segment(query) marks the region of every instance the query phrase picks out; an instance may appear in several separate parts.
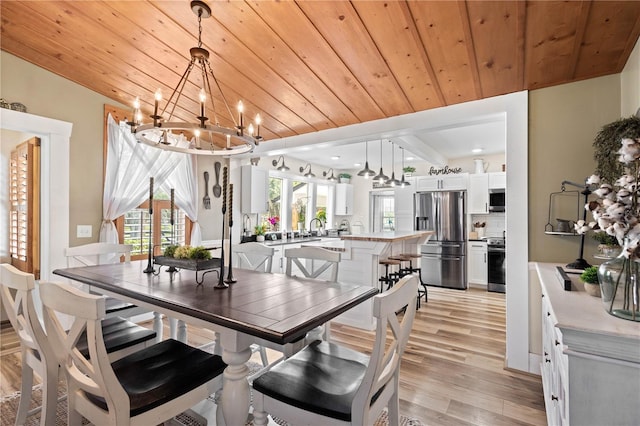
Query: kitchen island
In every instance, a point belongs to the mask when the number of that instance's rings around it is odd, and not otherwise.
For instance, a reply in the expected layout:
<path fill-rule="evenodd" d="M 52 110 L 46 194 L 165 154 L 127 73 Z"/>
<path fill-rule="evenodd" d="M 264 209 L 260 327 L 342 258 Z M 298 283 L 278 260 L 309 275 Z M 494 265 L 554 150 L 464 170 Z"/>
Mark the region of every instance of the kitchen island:
<path fill-rule="evenodd" d="M 340 237 L 344 247 L 339 268 L 338 280 L 342 282 L 370 286 L 376 288 L 380 287 L 378 279 L 384 272 L 383 268 L 378 263 L 380 259 L 403 253 L 419 253 L 419 246 L 427 241 L 435 233 L 431 231 L 415 231 L 401 232 L 392 232 L 372 233 L 353 235 L 344 235 Z M 334 321 L 365 329 L 372 330 L 376 327 L 372 312 L 372 301 L 368 300 L 338 317 Z"/>

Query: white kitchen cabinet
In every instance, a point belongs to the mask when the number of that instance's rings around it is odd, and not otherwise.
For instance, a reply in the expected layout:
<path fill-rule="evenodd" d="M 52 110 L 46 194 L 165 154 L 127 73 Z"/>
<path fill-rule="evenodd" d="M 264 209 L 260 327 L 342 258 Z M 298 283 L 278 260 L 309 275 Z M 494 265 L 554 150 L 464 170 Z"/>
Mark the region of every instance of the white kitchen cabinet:
<path fill-rule="evenodd" d="M 268 185 L 269 179 L 268 170 L 249 165 L 241 167 L 241 185 L 242 189 L 241 198 L 242 213 L 252 214 L 259 213 L 263 213 L 268 211 Z"/>
<path fill-rule="evenodd" d="M 488 174 L 471 174 L 469 177 L 468 192 L 467 196 L 468 202 L 468 214 L 485 214 L 489 212 L 489 179 Z"/>
<path fill-rule="evenodd" d="M 487 243 L 479 241 L 468 241 L 468 282 L 473 283 L 486 285 L 488 282 L 487 249 Z"/>
<path fill-rule="evenodd" d="M 468 182 L 468 173 L 463 173 L 461 174 L 439 176 L 422 176 L 416 178 L 416 189 L 419 191 L 431 191 L 454 190 L 466 190 Z"/>
<path fill-rule="evenodd" d="M 416 189 L 414 178 L 405 178 L 406 181 L 410 183 L 410 185 L 405 187 L 394 187 L 394 204 L 395 226 L 396 231 L 414 231 L 414 196 Z"/>
<path fill-rule="evenodd" d="M 335 215 L 353 215 L 353 184 L 348 184 L 338 183 L 336 186 L 336 190 L 335 194 L 336 198 L 335 207 Z"/>
<path fill-rule="evenodd" d="M 488 173 L 488 183 L 489 189 L 506 189 L 506 172 L 495 172 L 491 173 Z"/>

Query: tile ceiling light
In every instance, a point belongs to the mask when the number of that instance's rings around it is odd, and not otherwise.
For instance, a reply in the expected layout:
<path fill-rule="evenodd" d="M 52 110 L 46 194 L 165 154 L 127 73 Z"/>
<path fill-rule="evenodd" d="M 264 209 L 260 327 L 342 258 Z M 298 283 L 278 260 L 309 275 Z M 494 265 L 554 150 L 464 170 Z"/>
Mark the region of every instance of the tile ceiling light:
<path fill-rule="evenodd" d="M 162 149 L 190 154 L 227 156 L 251 152 L 261 139 L 260 132 L 261 119 L 258 113 L 255 118 L 255 127 L 250 123 L 245 133 L 244 118 L 244 108 L 242 102 L 238 102 L 238 121 L 232 114 L 219 82 L 212 71 L 209 59 L 209 51 L 202 46 L 202 18 L 210 18 L 211 8 L 201 0 L 193 0 L 191 4 L 191 9 L 198 19 L 198 45 L 190 49 L 190 60 L 184 73 L 161 112 L 158 107 L 162 97 L 160 89 L 156 90 L 152 123 L 143 124 L 139 98 L 135 99 L 133 116 L 129 124 L 138 141 Z M 186 107 L 177 107 L 184 89 L 191 86 L 200 87 L 199 96 L 199 108 L 195 122 L 172 121 L 174 110 L 187 109 Z M 212 83 L 219 93 L 230 121 L 234 127 L 225 127 L 220 124 L 215 110 Z M 201 81 L 188 84 L 191 73 L 195 68 L 199 71 L 193 74 L 201 74 Z M 211 101 L 209 112 L 213 114 L 213 124 L 207 124 L 206 107 L 207 100 Z M 181 135 L 185 133 L 192 137 L 190 144 Z M 167 112 L 168 117 L 164 117 Z"/>

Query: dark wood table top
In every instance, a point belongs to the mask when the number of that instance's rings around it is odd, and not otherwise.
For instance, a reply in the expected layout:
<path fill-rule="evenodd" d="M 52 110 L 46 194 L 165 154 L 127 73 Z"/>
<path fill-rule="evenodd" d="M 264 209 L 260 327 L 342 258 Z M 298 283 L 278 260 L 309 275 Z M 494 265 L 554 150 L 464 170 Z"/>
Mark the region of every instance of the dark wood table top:
<path fill-rule="evenodd" d="M 126 263 L 59 269 L 52 272 L 57 275 L 102 289 L 110 293 L 149 304 L 280 344 L 290 343 L 302 337 L 310 330 L 324 323 L 377 294 L 377 288 L 348 284 L 332 284 L 322 281 L 291 277 L 281 274 L 270 274 L 234 268 L 232 273 L 237 281 L 226 289 L 213 289 L 218 281 L 215 272 L 207 275 L 202 285 L 196 285 L 196 271 L 184 270 L 171 274 L 164 269 L 157 275 L 143 273 L 147 261 L 134 261 Z"/>

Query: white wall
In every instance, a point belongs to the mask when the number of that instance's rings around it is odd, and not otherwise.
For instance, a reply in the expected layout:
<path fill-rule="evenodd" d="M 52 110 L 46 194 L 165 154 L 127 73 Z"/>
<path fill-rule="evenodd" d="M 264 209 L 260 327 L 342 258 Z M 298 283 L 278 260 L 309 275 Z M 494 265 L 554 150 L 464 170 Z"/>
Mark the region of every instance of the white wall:
<path fill-rule="evenodd" d="M 636 44 L 623 70 L 620 75 L 621 93 L 621 113 L 622 117 L 627 117 L 640 112 L 640 38 L 636 43 Z"/>

